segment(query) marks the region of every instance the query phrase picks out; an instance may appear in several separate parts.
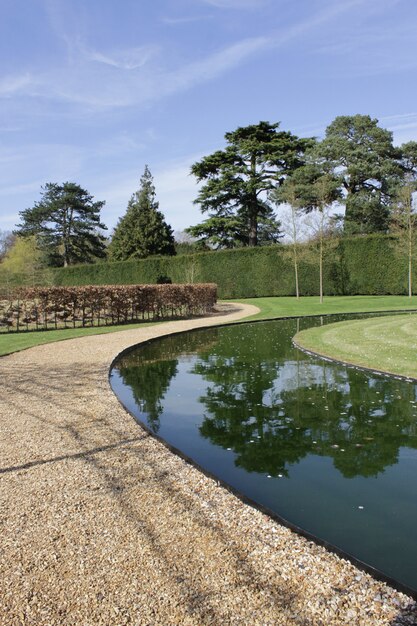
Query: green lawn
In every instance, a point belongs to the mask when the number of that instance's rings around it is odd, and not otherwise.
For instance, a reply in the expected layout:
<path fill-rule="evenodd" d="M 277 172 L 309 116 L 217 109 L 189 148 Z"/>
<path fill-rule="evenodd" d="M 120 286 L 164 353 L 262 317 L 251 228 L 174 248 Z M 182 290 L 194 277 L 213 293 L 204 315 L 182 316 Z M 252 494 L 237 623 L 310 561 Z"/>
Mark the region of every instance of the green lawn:
<path fill-rule="evenodd" d="M 326 297 L 321 305 L 318 297 L 303 297 L 297 301 L 295 297 L 252 298 L 238 301 L 258 306 L 262 312 L 250 317 L 249 320 L 278 318 L 279 317 L 352 312 L 369 312 L 376 311 L 417 309 L 417 297 L 413 298 L 411 302 L 407 296 L 368 296 L 340 297 Z M 17 334 L 13 333 L 0 335 L 0 356 L 37 345 L 70 338 L 102 333 L 115 332 L 129 328 L 138 328 L 149 324 L 137 324 L 109 327 L 72 329 L 23 333 Z"/>
<path fill-rule="evenodd" d="M 0 356 L 1 356 L 39 345 L 57 341 L 98 334 L 105 334 L 135 328 L 140 328 L 162 322 L 153 322 L 147 323 L 143 323 L 95 328 L 83 328 L 69 329 L 27 332 L 17 333 L 5 333 L 0 335 Z"/>
<path fill-rule="evenodd" d="M 409 377 L 417 378 L 417 315 L 413 314 L 401 315 L 341 322 L 313 328 L 301 331 L 295 337 L 295 342 L 299 345 L 322 355 L 353 364 Z"/>
<path fill-rule="evenodd" d="M 278 317 L 346 313 L 382 311 L 417 310 L 417 295 L 410 300 L 407 296 L 330 296 L 324 298 L 324 302 L 320 304 L 319 297 L 303 297 L 298 300 L 294 297 L 252 298 L 238 301 L 244 303 L 253 304 L 261 309 L 260 313 L 250 318 L 251 320 L 276 318 Z"/>

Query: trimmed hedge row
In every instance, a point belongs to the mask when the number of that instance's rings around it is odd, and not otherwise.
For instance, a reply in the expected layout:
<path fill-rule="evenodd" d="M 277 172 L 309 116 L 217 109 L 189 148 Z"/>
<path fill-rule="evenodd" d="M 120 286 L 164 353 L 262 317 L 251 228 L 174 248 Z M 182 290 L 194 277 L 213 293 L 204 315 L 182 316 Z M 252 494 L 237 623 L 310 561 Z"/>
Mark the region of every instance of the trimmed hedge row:
<path fill-rule="evenodd" d="M 286 296 L 295 294 L 294 273 L 290 246 L 279 244 L 274 246 L 217 251 L 172 257 L 154 257 L 142 260 L 76 266 L 53 271 L 54 284 L 65 285 L 157 283 L 159 276 L 169 276 L 174 283 L 217 282 L 219 298 L 236 298 L 270 296 Z M 407 294 L 407 258 L 396 253 L 396 240 L 392 237 L 375 235 L 366 237 L 344 238 L 331 242 L 326 249 L 324 263 L 324 291 L 326 295 L 359 295 Z M 318 250 L 314 245 L 300 247 L 303 256 L 299 266 L 300 291 L 302 295 L 318 295 L 319 289 Z"/>
<path fill-rule="evenodd" d="M 9 290 L 0 293 L 0 326 L 9 331 L 32 330 L 42 330 L 72 327 L 102 326 L 147 320 L 187 317 L 206 313 L 212 310 L 217 298 L 217 286 L 213 284 L 187 284 L 179 285 L 165 284 L 160 285 L 91 286 L 81 287 L 38 287 Z"/>

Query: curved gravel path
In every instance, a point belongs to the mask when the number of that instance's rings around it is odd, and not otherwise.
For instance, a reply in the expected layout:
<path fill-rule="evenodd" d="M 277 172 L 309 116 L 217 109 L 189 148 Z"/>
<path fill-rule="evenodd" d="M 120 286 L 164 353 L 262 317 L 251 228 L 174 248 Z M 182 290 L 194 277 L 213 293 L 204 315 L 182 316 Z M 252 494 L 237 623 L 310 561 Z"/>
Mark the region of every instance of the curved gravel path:
<path fill-rule="evenodd" d="M 409 598 L 374 580 L 345 561 L 289 531 L 243 503 L 146 434 L 122 408 L 108 385 L 108 368 L 115 355 L 128 346 L 162 334 L 230 321 L 256 312 L 254 307 L 231 305 L 211 318 L 181 321 L 44 345 L 0 359 L 1 390 L 0 411 L 1 439 L 0 488 L 0 620 L 1 626 L 27 625 L 42 626 L 153 625 L 327 625 L 417 624 Z"/>

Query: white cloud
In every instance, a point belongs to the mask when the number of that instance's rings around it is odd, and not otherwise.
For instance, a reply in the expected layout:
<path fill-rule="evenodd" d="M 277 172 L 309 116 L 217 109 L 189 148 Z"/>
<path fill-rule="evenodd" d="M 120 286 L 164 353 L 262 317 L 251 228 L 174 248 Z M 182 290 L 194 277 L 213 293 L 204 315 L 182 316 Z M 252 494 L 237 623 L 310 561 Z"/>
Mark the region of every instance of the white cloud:
<path fill-rule="evenodd" d="M 34 77 L 29 74 L 22 74 L 24 75 L 11 76 L 7 76 L 0 80 L 0 97 L 9 97 L 20 94 L 19 93 L 31 91 L 34 86 L 39 82 Z"/>
<path fill-rule="evenodd" d="M 266 0 L 202 0 L 207 4 L 208 4 L 217 8 L 226 9 L 236 9 L 259 8 L 265 4 Z"/>
<path fill-rule="evenodd" d="M 150 46 L 145 46 L 128 49 L 106 54 L 96 51 L 86 51 L 87 56 L 90 60 L 114 67 L 119 69 L 128 70 L 132 70 L 143 67 L 154 55 L 158 50 L 157 46 L 152 45 Z"/>
<path fill-rule="evenodd" d="M 408 113 L 406 114 L 401 114 L 382 117 L 379 120 L 380 124 L 393 132 L 394 144 L 399 145 L 411 141 L 417 141 L 417 113 Z"/>
<path fill-rule="evenodd" d="M 55 101 L 62 100 L 95 111 L 107 108 L 119 108 L 152 103 L 170 95 L 184 91 L 214 79 L 242 65 L 245 61 L 274 47 L 280 47 L 290 41 L 300 39 L 304 34 L 328 21 L 336 19 L 344 12 L 363 4 L 370 0 L 345 0 L 332 5 L 292 26 L 270 35 L 248 38 L 235 42 L 199 59 L 173 67 L 172 55 L 166 50 L 162 51 L 158 46 L 148 45 L 119 50 L 93 50 L 81 43 L 78 37 L 71 38 L 63 30 L 63 23 L 59 23 L 59 36 L 70 45 L 70 59 L 66 66 L 49 68 L 47 73 L 38 75 L 35 82 L 31 76 L 16 77 L 0 84 L 0 94 L 35 95 Z M 260 4 L 257 0 L 228 0 L 204 0 L 224 7 L 253 6 Z"/>
<path fill-rule="evenodd" d="M 197 16 L 194 16 L 172 17 L 167 16 L 162 18 L 162 22 L 168 25 L 174 25 L 172 26 L 178 25 L 197 22 L 204 21 L 208 19 L 212 19 L 214 17 L 211 15 L 201 15 Z"/>
<path fill-rule="evenodd" d="M 151 103 L 169 95 L 183 91 L 215 78 L 238 66 L 247 59 L 271 46 L 273 42 L 265 36 L 243 40 L 222 49 L 199 60 L 175 68 L 163 67 L 152 64 L 145 63 L 133 69 L 134 62 L 113 57 L 95 53 L 93 61 L 100 61 L 101 71 L 94 70 L 90 62 L 92 54 L 87 55 L 87 61 L 67 68 L 65 72 L 60 68 L 40 77 L 38 83 L 38 92 L 45 98 L 64 101 L 89 107 L 93 111 L 98 109 L 123 107 Z M 20 85 L 22 95 L 33 95 L 30 82 L 26 87 L 23 81 Z M 128 68 L 133 71 L 114 73 L 111 66 L 124 69 Z"/>
<path fill-rule="evenodd" d="M 239 65 L 246 59 L 263 50 L 272 45 L 272 41 L 266 37 L 259 37 L 244 40 L 223 49 L 203 59 L 187 65 L 173 73 L 166 76 L 167 81 L 165 85 L 165 92 L 172 93 L 178 90 L 186 89 L 192 86 L 212 79 Z"/>

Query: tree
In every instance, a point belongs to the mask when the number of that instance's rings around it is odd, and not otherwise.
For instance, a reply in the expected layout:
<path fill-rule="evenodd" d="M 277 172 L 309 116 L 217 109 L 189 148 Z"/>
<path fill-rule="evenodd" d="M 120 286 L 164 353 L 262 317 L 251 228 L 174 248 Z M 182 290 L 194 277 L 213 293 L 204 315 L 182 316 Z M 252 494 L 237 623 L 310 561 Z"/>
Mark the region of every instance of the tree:
<path fill-rule="evenodd" d="M 325 139 L 319 145 L 320 154 L 340 172 L 345 193 L 346 210 L 345 215 L 345 233 L 388 232 L 390 209 L 398 180 L 401 176 L 401 169 L 398 162 L 399 152 L 393 145 L 391 132 L 378 126 L 378 120 L 366 115 L 356 115 L 354 116 L 339 116 L 327 127 Z"/>
<path fill-rule="evenodd" d="M 16 234 L 24 237 L 29 236 L 36 236 L 39 248 L 47 253 L 48 265 L 66 266 L 78 263 L 90 263 L 105 256 L 104 236 L 100 233 L 107 228 L 100 220 L 100 211 L 106 202 L 102 201 L 93 202 L 93 197 L 84 189 L 74 183 L 66 182 L 61 185 L 54 183 L 47 183 L 43 189 L 42 200 L 30 208 L 20 212 L 22 223 L 17 226 Z"/>
<path fill-rule="evenodd" d="M 319 245 L 319 285 L 320 303 L 323 303 L 323 258 L 325 233 L 330 222 L 330 210 L 334 203 L 341 198 L 340 183 L 340 178 L 334 174 L 330 164 L 319 159 L 312 153 L 307 164 L 296 170 L 286 182 L 287 188 L 287 197 L 289 201 L 291 195 L 296 208 L 302 209 L 313 215 L 315 211 L 318 219 L 310 218 L 310 226 Z"/>
<path fill-rule="evenodd" d="M 38 246 L 36 237 L 34 236 L 15 237 L 14 242 L 7 252 L 1 264 L 1 282 L 15 282 L 13 276 L 18 276 L 18 282 L 30 285 L 35 285 L 44 282 L 48 280 L 44 255 Z"/>
<path fill-rule="evenodd" d="M 294 267 L 295 287 L 296 297 L 298 300 L 300 296 L 299 289 L 299 279 L 298 275 L 299 253 L 300 232 L 301 228 L 301 221 L 303 213 L 299 198 L 296 183 L 291 177 L 288 177 L 281 186 L 272 192 L 271 197 L 277 204 L 281 204 L 286 203 L 289 207 L 289 214 L 283 218 L 281 217 L 281 222 L 284 218 L 284 232 L 291 242 L 292 254 Z"/>
<path fill-rule="evenodd" d="M 408 262 L 408 295 L 411 300 L 412 296 L 412 274 L 413 262 L 416 239 L 417 215 L 415 209 L 413 196 L 417 189 L 417 142 L 410 142 L 401 146 L 401 165 L 404 173 L 402 182 L 397 191 L 391 217 L 391 230 L 396 236 L 397 244 L 397 251 L 401 255 L 405 254 Z"/>
<path fill-rule="evenodd" d="M 210 219 L 187 230 L 194 236 L 205 236 L 207 242 L 217 247 L 256 246 L 265 241 L 276 241 L 279 234 L 279 224 L 267 199 L 267 193 L 282 183 L 286 176 L 302 165 L 305 150 L 312 143 L 312 139 L 301 139 L 286 131 L 277 131 L 279 124 L 262 121 L 255 125 L 246 126 L 225 134 L 227 145 L 225 150 L 220 150 L 204 158 L 192 166 L 191 170 L 199 182 L 206 181 L 194 203 L 199 204 L 203 213 L 209 213 Z"/>
<path fill-rule="evenodd" d="M 197 244 L 200 249 L 226 249 L 249 246 L 249 234 L 247 226 L 247 218 L 243 215 L 229 216 L 212 216 L 200 224 L 187 228 L 185 231 L 197 239 Z M 264 215 L 258 215 L 257 226 L 257 246 L 266 245 L 277 242 L 282 236 L 280 228 L 280 223 L 276 218 L 271 207 L 264 203 Z"/>
<path fill-rule="evenodd" d="M 144 172 L 140 180 L 140 188 L 131 197 L 125 215 L 119 220 L 112 237 L 109 249 L 110 258 L 114 260 L 126 260 L 132 258 L 145 258 L 152 255 L 176 255 L 175 244 L 172 228 L 165 222 L 163 214 L 158 210 L 159 204 L 155 198 L 155 189 L 151 172 L 146 164 Z"/>
<path fill-rule="evenodd" d="M 0 262 L 3 260 L 7 253 L 13 245 L 15 240 L 15 236 L 12 232 L 8 231 L 4 231 L 0 230 Z"/>

